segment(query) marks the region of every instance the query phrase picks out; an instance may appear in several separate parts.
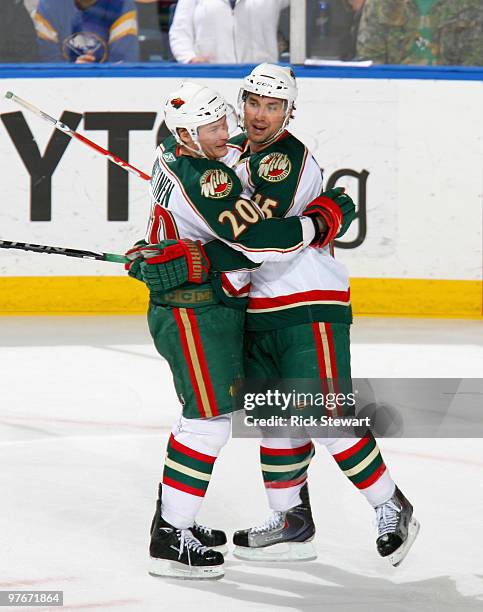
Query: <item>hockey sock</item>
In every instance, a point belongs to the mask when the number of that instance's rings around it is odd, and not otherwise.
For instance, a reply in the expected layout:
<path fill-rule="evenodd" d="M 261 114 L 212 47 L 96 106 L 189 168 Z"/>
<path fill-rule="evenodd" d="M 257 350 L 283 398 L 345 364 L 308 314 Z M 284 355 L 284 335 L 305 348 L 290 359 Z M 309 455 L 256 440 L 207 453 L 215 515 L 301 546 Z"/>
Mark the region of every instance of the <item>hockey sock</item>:
<path fill-rule="evenodd" d="M 339 467 L 354 486 L 358 488 L 372 506 L 374 507 L 388 500 L 394 492 L 395 485 L 384 462 L 377 443 L 372 434 L 368 433 L 364 438 L 356 439 L 343 439 L 327 440 L 326 445 Z"/>
<path fill-rule="evenodd" d="M 314 446 L 310 440 L 304 439 L 262 439 L 260 449 L 260 455 L 263 478 L 270 508 L 275 511 L 285 511 L 302 503 L 299 493 L 307 478 L 307 470 L 314 453 Z"/>
<path fill-rule="evenodd" d="M 173 431 L 168 443 L 163 475 L 163 481 L 161 515 L 168 523 L 180 529 L 188 528 L 192 526 L 199 511 L 209 484 L 214 465 L 219 452 L 226 442 L 230 432 L 231 420 L 229 415 L 210 419 L 186 419 L 182 417 Z"/>

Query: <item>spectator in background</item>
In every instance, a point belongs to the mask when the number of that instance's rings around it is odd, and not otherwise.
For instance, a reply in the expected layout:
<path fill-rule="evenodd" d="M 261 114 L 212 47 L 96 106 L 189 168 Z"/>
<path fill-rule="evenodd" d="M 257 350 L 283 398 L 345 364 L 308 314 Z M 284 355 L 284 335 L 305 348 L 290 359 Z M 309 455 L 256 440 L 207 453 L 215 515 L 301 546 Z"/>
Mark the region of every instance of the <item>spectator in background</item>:
<path fill-rule="evenodd" d="M 354 59 L 356 54 L 356 40 L 360 17 L 365 0 L 332 0 L 325 2 L 317 0 L 310 0 L 307 4 L 307 25 L 306 29 L 308 57 L 320 59 L 341 60 L 346 61 Z"/>
<path fill-rule="evenodd" d="M 34 25 L 22 0 L 1 0 L 0 37 L 0 63 L 11 63 L 34 62 L 38 61 L 38 57 Z"/>
<path fill-rule="evenodd" d="M 137 21 L 134 0 L 61 0 L 40 0 L 34 18 L 37 34 L 40 56 L 43 61 L 53 62 L 96 63 L 104 62 L 139 61 L 139 45 L 137 37 Z"/>
<path fill-rule="evenodd" d="M 357 59 L 370 60 L 381 64 L 452 65 L 483 65 L 483 0 L 366 0 L 360 24 L 357 42 Z"/>
<path fill-rule="evenodd" d="M 289 0 L 178 0 L 174 19 L 169 34 L 171 49 L 176 60 L 183 63 L 251 63 L 276 62 L 279 56 L 277 37 L 278 22 L 281 10 L 289 5 Z"/>
<path fill-rule="evenodd" d="M 356 47 L 358 31 L 363 8 L 366 0 L 345 0 L 347 19 L 347 24 L 346 29 L 342 38 L 340 59 L 346 61 L 353 60 L 356 56 Z"/>

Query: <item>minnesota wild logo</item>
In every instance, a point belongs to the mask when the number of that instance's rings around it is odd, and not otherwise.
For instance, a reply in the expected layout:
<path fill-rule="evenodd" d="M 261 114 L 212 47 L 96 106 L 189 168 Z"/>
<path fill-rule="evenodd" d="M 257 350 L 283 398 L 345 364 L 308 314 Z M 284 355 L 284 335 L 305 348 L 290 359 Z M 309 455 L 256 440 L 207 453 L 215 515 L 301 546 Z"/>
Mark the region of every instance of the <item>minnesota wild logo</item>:
<path fill-rule="evenodd" d="M 201 193 L 204 197 L 216 199 L 225 197 L 231 193 L 233 186 L 233 182 L 228 173 L 220 169 L 212 169 L 207 171 L 201 176 L 200 181 Z"/>
<path fill-rule="evenodd" d="M 185 101 L 178 97 L 179 98 L 172 99 L 170 102 L 170 103 L 175 109 L 179 109 L 181 106 L 185 104 Z"/>
<path fill-rule="evenodd" d="M 259 162 L 258 175 L 263 179 L 269 182 L 280 182 L 287 178 L 291 171 L 292 167 L 290 160 L 286 154 L 274 152 L 267 155 Z"/>

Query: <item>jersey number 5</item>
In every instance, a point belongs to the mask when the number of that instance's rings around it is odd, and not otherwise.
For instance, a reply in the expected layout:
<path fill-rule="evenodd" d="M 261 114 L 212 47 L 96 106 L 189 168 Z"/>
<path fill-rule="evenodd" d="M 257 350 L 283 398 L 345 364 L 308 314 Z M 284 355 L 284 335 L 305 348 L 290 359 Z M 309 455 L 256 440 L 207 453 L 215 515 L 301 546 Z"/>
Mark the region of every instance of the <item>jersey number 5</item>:
<path fill-rule="evenodd" d="M 261 215 L 252 203 L 247 200 L 241 199 L 236 202 L 233 210 L 225 210 L 219 214 L 218 221 L 223 224 L 227 219 L 231 226 L 233 233 L 233 237 L 235 240 L 247 229 L 248 225 L 256 223 L 262 219 Z"/>

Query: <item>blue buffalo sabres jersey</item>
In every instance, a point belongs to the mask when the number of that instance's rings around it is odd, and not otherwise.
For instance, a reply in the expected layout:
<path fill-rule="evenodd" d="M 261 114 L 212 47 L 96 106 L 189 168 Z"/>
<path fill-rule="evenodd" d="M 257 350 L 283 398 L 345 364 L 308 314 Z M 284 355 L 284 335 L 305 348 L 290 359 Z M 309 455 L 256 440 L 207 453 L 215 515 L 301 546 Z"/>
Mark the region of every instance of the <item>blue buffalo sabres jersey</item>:
<path fill-rule="evenodd" d="M 137 21 L 134 0 L 98 0 L 90 7 L 84 10 L 78 8 L 73 0 L 40 0 L 34 18 L 41 60 L 51 62 L 75 62 L 78 57 L 91 53 L 98 63 L 102 62 L 139 61 L 139 45 L 137 37 Z"/>

